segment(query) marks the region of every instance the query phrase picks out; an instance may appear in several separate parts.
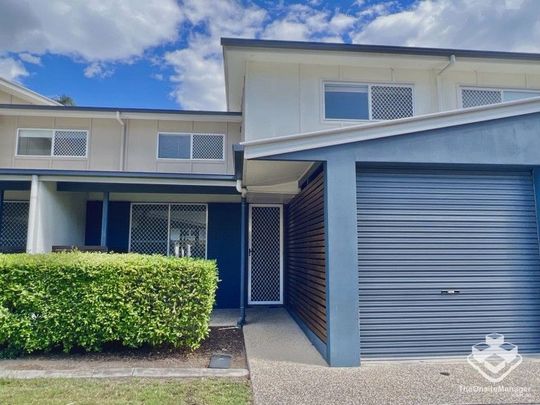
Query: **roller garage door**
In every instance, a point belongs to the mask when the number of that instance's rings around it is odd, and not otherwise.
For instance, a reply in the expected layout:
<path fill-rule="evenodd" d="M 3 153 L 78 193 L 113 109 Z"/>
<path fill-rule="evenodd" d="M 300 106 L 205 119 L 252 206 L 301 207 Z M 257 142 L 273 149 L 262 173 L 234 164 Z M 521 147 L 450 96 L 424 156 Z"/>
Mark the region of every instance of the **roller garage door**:
<path fill-rule="evenodd" d="M 520 172 L 497 173 L 434 171 L 373 171 L 359 170 L 357 176 L 358 249 L 359 261 L 359 309 L 362 358 L 415 357 L 446 355 L 464 355 L 470 353 L 472 345 L 483 340 L 485 335 L 494 332 L 503 333 L 508 341 L 518 345 L 520 352 L 540 353 L 540 264 L 534 193 L 531 174 Z"/>

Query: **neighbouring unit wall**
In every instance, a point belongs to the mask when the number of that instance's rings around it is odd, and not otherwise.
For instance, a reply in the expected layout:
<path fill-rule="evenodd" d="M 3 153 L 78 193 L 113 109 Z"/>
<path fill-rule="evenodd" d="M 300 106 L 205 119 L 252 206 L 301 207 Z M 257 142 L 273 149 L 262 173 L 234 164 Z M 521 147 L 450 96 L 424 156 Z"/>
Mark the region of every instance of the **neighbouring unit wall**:
<path fill-rule="evenodd" d="M 287 294 L 287 305 L 290 311 L 319 339 L 325 344 L 327 340 L 326 286 L 325 251 L 324 202 L 324 188 L 323 173 L 319 173 L 287 206 L 287 240 L 286 244 L 287 258 L 286 288 Z"/>

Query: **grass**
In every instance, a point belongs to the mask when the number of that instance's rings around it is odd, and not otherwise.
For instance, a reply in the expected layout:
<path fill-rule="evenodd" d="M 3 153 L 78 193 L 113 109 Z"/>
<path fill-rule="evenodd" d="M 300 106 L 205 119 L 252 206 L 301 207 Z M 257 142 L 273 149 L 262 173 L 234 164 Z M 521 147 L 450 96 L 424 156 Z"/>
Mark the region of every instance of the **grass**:
<path fill-rule="evenodd" d="M 248 380 L 206 379 L 189 380 L 143 379 L 34 379 L 28 380 L 0 379 L 0 404 L 103 404 L 149 404 L 224 405 L 232 404 L 236 405 L 252 403 L 250 386 Z"/>

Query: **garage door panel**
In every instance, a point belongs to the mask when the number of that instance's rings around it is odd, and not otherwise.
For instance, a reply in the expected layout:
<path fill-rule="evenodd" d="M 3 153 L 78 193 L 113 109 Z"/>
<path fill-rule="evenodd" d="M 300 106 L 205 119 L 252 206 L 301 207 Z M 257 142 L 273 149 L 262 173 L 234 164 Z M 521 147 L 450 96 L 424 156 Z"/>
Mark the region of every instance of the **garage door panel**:
<path fill-rule="evenodd" d="M 426 356 L 470 353 L 470 348 L 488 333 L 497 332 L 505 334 L 507 340 L 520 346 L 521 352 L 540 352 L 540 263 L 534 194 L 530 173 L 490 173 L 446 171 L 431 172 L 410 170 L 398 172 L 386 170 L 377 172 L 359 172 L 357 181 L 359 286 L 361 352 L 364 357 Z M 458 290 L 460 294 L 442 294 L 446 290 Z"/>

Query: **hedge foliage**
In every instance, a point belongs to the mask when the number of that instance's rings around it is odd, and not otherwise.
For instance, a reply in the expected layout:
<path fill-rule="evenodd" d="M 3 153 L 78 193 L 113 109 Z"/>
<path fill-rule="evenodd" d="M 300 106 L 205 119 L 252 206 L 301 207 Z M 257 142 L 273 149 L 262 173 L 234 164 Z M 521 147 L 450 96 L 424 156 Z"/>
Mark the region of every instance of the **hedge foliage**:
<path fill-rule="evenodd" d="M 36 255 L 18 254 L 0 255 L 0 349 L 6 352 L 28 352 L 56 349 L 61 349 L 67 352 L 76 347 L 91 351 L 98 351 L 107 343 L 118 343 L 128 347 L 139 347 L 143 345 L 165 345 L 193 349 L 198 347 L 209 331 L 209 319 L 214 302 L 218 279 L 216 262 L 207 260 L 171 258 L 155 255 L 83 253 L 75 252 Z"/>

